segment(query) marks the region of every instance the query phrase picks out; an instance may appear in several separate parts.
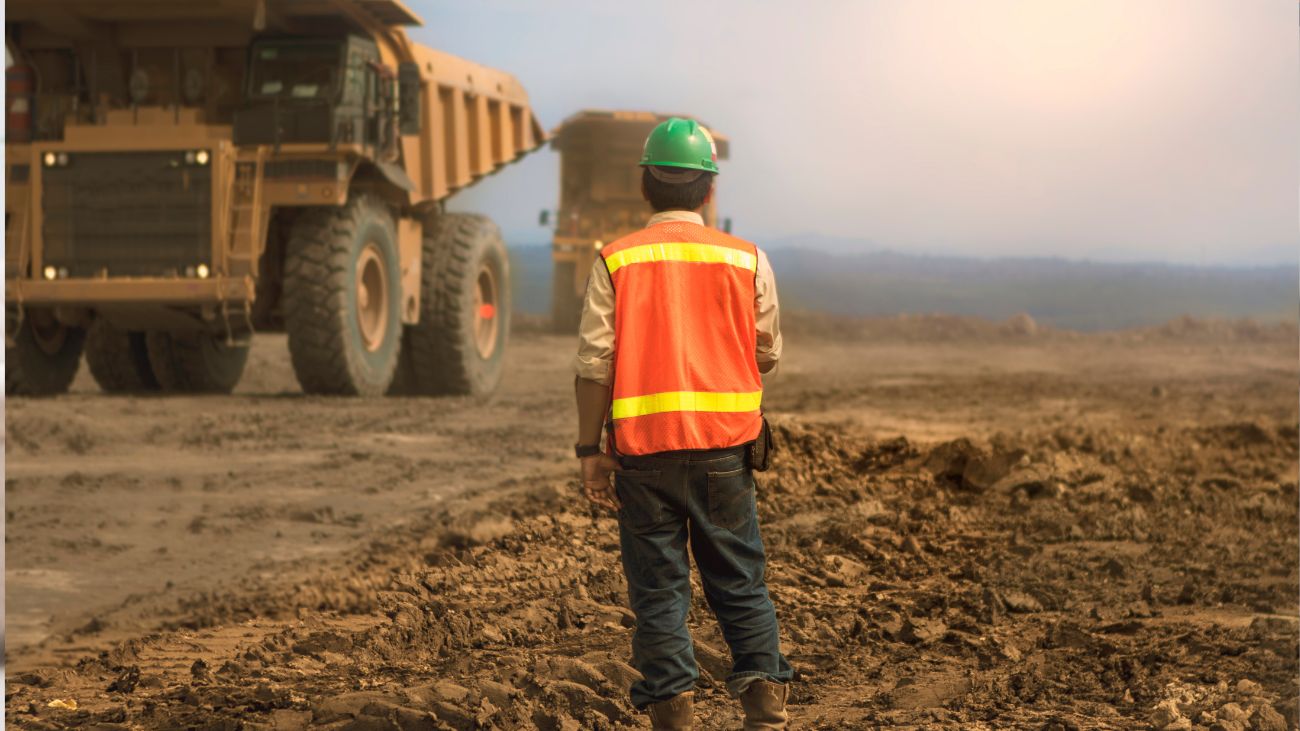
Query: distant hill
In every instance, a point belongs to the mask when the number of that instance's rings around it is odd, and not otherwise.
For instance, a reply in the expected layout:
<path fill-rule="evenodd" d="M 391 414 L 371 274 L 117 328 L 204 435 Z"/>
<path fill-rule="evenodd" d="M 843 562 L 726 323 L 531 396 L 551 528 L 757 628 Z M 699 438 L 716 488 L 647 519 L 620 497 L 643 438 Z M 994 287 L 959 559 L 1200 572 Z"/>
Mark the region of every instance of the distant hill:
<path fill-rule="evenodd" d="M 783 308 L 847 315 L 885 316 L 903 313 L 945 313 L 1001 320 L 1022 312 L 1051 327 L 1079 330 L 1104 330 L 1157 325 L 1183 315 L 1201 318 L 1257 318 L 1265 320 L 1295 320 L 1300 309 L 1300 271 L 1290 266 L 1254 268 L 1198 267 L 1151 264 L 1075 262 L 1062 259 L 928 257 L 888 252 L 833 254 L 811 249 L 777 248 L 767 250 L 777 274 Z M 516 310 L 536 314 L 549 313 L 550 265 L 549 246 L 512 246 Z"/>

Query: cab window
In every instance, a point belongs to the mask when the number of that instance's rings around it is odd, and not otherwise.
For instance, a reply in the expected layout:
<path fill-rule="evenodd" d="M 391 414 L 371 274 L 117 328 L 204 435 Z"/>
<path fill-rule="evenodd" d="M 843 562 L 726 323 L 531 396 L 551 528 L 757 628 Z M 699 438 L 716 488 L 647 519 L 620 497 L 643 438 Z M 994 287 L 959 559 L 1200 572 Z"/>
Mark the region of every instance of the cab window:
<path fill-rule="evenodd" d="M 333 99 L 337 97 L 338 83 L 339 49 L 337 44 L 295 44 L 291 45 L 268 45 L 255 48 L 253 54 L 249 93 L 253 98 L 316 99 Z"/>

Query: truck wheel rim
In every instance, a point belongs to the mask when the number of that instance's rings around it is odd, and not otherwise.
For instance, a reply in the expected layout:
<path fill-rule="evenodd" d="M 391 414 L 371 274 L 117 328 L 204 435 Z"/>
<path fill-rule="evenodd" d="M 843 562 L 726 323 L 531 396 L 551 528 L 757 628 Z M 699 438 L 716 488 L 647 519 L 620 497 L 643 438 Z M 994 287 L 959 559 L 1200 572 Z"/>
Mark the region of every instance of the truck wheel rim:
<path fill-rule="evenodd" d="M 389 283 L 382 253 L 375 243 L 371 242 L 366 244 L 359 256 L 356 268 L 357 323 L 363 344 L 367 351 L 374 352 L 383 344 L 388 325 Z"/>
<path fill-rule="evenodd" d="M 500 316 L 498 305 L 498 289 L 495 274 L 488 264 L 484 263 L 479 272 L 476 280 L 474 308 L 474 333 L 476 348 L 481 358 L 486 359 L 491 357 L 496 348 Z"/>

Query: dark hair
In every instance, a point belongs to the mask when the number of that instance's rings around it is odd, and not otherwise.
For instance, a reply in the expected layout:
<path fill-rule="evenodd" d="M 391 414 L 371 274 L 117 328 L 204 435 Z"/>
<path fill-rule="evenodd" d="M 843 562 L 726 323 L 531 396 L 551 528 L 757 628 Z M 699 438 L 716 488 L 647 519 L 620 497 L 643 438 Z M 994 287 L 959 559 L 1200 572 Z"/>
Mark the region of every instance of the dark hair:
<path fill-rule="evenodd" d="M 681 184 L 673 184 L 660 181 L 651 174 L 649 167 L 643 167 L 642 184 L 647 200 L 656 212 L 671 210 L 697 210 L 703 205 L 712 185 L 715 173 L 705 172 L 692 182 Z M 681 172 L 675 168 L 667 168 L 663 172 Z"/>

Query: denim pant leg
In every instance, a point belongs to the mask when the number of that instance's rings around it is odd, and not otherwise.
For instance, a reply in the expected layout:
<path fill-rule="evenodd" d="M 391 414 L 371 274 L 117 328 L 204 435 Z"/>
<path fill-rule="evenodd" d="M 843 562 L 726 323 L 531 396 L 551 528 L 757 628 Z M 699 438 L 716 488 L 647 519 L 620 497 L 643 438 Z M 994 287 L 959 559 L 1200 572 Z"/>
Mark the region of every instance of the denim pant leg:
<path fill-rule="evenodd" d="M 716 615 L 733 658 L 732 674 L 726 680 L 731 692 L 741 692 L 754 678 L 784 683 L 792 680 L 792 669 L 780 651 L 779 629 L 774 607 L 770 599 L 765 582 L 765 554 L 758 525 L 753 474 L 741 456 L 731 460 L 695 465 L 696 474 L 692 474 L 690 544 L 697 564 L 708 603 Z"/>
<path fill-rule="evenodd" d="M 628 469 L 615 474 L 616 489 L 622 504 L 619 514 L 621 555 L 628 586 L 629 601 L 638 621 L 632 642 L 633 666 L 644 676 L 631 687 L 631 700 L 638 709 L 693 689 L 699 675 L 686 622 L 690 606 L 690 594 L 686 517 L 680 501 L 672 498 L 684 494 L 681 469 L 665 467 L 657 470 Z"/>

